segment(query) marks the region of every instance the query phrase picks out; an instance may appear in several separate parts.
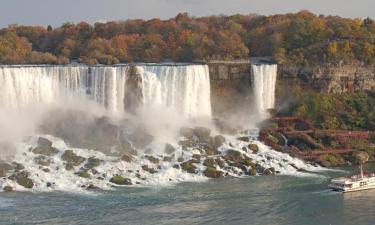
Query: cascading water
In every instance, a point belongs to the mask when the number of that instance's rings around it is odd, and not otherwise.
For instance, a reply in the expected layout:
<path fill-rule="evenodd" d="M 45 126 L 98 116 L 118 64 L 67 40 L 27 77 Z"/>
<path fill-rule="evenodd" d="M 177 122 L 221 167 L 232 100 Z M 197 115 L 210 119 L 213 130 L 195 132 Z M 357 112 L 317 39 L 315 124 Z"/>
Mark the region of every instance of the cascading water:
<path fill-rule="evenodd" d="M 51 103 L 62 97 L 79 95 L 84 96 L 86 95 L 100 105 L 112 112 L 123 112 L 126 107 L 124 103 L 127 76 L 130 66 L 108 67 L 97 67 L 77 66 L 68 67 L 62 66 L 54 66 L 50 67 L 4 67 L 0 68 L 0 104 L 3 109 L 13 109 L 35 103 Z M 143 102 L 145 106 L 160 107 L 176 110 L 179 113 L 187 117 L 211 117 L 210 87 L 208 67 L 200 65 L 156 66 L 143 65 L 136 68 L 141 72 L 142 80 L 142 84 Z"/>
<path fill-rule="evenodd" d="M 208 66 L 198 65 L 188 65 L 184 66 L 142 66 L 138 67 L 142 75 L 142 85 L 144 105 L 158 107 L 166 107 L 176 111 L 187 117 L 211 117 L 210 84 Z"/>
<path fill-rule="evenodd" d="M 90 82 L 88 83 L 88 87 L 90 91 L 90 95 L 93 100 L 103 106 L 107 109 L 112 112 L 123 112 L 125 108 L 124 102 L 125 94 L 125 90 L 127 74 L 129 68 L 127 65 L 123 67 L 95 67 L 91 68 L 90 78 Z"/>
<path fill-rule="evenodd" d="M 16 109 L 20 107 L 35 103 L 50 103 L 60 96 L 67 93 L 72 93 L 79 94 L 85 89 L 87 80 L 87 67 L 9 67 L 0 68 L 0 101 L 1 109 Z"/>
<path fill-rule="evenodd" d="M 265 65 L 252 65 L 252 80 L 254 95 L 254 101 L 256 109 L 259 114 L 265 114 L 267 110 L 273 108 L 275 104 L 275 92 L 277 73 L 277 65 L 269 65 L 263 64 Z"/>

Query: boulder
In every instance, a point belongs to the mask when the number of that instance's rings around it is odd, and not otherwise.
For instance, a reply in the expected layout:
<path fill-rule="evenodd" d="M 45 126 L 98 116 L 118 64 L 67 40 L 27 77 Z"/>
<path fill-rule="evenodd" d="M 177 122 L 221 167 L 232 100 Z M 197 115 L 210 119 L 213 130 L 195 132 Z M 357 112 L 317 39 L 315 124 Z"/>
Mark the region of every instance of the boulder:
<path fill-rule="evenodd" d="M 230 149 L 229 149 L 224 157 L 224 159 L 234 162 L 239 162 L 243 160 L 244 159 L 242 153 L 238 151 Z"/>
<path fill-rule="evenodd" d="M 72 163 L 67 163 L 65 167 L 65 168 L 67 171 L 74 170 L 74 164 Z"/>
<path fill-rule="evenodd" d="M 226 138 L 224 136 L 220 135 L 216 135 L 214 138 L 214 142 L 213 144 L 215 148 L 217 148 L 221 146 L 226 142 Z"/>
<path fill-rule="evenodd" d="M 212 158 L 206 158 L 203 163 L 203 165 L 208 167 L 209 166 L 213 167 L 215 163 L 215 160 Z"/>
<path fill-rule="evenodd" d="M 210 136 L 211 130 L 209 128 L 203 127 L 195 127 L 194 130 L 194 134 L 198 139 L 201 142 L 208 143 L 210 140 Z"/>
<path fill-rule="evenodd" d="M 218 171 L 215 167 L 211 166 L 210 166 L 208 167 L 207 167 L 205 171 L 202 173 L 207 177 L 214 178 L 218 178 L 223 177 L 223 173 L 222 171 Z"/>
<path fill-rule="evenodd" d="M 14 170 L 18 172 L 26 168 L 20 163 L 14 162 L 11 164 L 14 165 Z"/>
<path fill-rule="evenodd" d="M 133 133 L 129 135 L 129 139 L 133 145 L 134 146 L 138 149 L 144 149 L 153 141 L 154 137 L 147 132 L 145 128 L 141 127 L 138 127 Z"/>
<path fill-rule="evenodd" d="M 250 144 L 249 143 L 248 148 L 254 152 L 252 153 L 256 153 L 260 150 L 259 149 L 258 145 L 254 144 Z"/>
<path fill-rule="evenodd" d="M 29 189 L 33 187 L 34 185 L 33 181 L 29 178 L 27 173 L 20 173 L 15 176 L 17 176 L 16 180 L 18 184 L 26 188 L 30 188 Z"/>
<path fill-rule="evenodd" d="M 182 163 L 181 162 L 181 166 L 182 170 L 187 171 L 189 173 L 197 173 L 197 167 L 192 163 L 194 162 L 190 160 Z"/>
<path fill-rule="evenodd" d="M 7 163 L 3 162 L 0 161 L 0 177 L 5 177 L 8 172 L 13 169 L 13 166 Z"/>
<path fill-rule="evenodd" d="M 110 180 L 110 182 L 118 185 L 132 185 L 132 183 L 130 179 L 129 178 L 125 178 L 121 176 L 117 175 L 113 176 Z"/>
<path fill-rule="evenodd" d="M 55 155 L 59 152 L 56 148 L 52 147 L 52 142 L 45 138 L 41 137 L 39 137 L 37 145 L 37 147 L 32 150 L 33 153 L 38 154 L 49 156 L 51 156 Z"/>
<path fill-rule="evenodd" d="M 12 192 L 13 190 L 14 189 L 10 186 L 5 186 L 3 189 L 4 192 Z"/>
<path fill-rule="evenodd" d="M 220 158 L 216 158 L 215 161 L 218 166 L 222 168 L 226 167 L 225 166 L 225 161 Z"/>
<path fill-rule="evenodd" d="M 101 162 L 100 159 L 99 159 L 95 157 L 90 157 L 89 159 L 88 157 L 87 163 L 83 166 L 87 169 L 91 169 L 100 165 Z"/>
<path fill-rule="evenodd" d="M 192 156 L 192 160 L 193 159 L 197 160 L 194 162 L 199 163 L 201 159 L 201 155 L 197 154 L 193 154 Z"/>
<path fill-rule="evenodd" d="M 158 171 L 153 168 L 151 168 L 147 165 L 143 165 L 142 168 L 143 170 L 148 172 L 152 174 L 157 173 L 157 172 Z"/>
<path fill-rule="evenodd" d="M 36 163 L 42 166 L 49 166 L 51 163 L 51 159 L 43 155 L 41 155 L 34 158 L 35 163 Z"/>
<path fill-rule="evenodd" d="M 171 162 L 173 158 L 174 157 L 170 157 L 164 156 L 163 159 L 164 162 Z"/>
<path fill-rule="evenodd" d="M 271 168 L 266 169 L 263 173 L 263 175 L 275 175 L 276 173 L 275 169 L 271 167 Z"/>
<path fill-rule="evenodd" d="M 171 154 L 176 151 L 175 150 L 175 149 L 171 144 L 167 143 L 165 146 L 164 151 L 166 154 Z"/>
<path fill-rule="evenodd" d="M 91 176 L 88 172 L 87 170 L 83 170 L 76 173 L 77 176 L 78 174 L 78 176 L 83 178 L 87 178 L 87 179 L 91 177 Z"/>
<path fill-rule="evenodd" d="M 251 141 L 250 137 L 242 136 L 244 137 L 240 137 L 236 139 L 244 142 L 250 142 Z"/>
<path fill-rule="evenodd" d="M 194 136 L 194 129 L 186 127 L 182 127 L 181 129 L 180 127 L 180 135 L 184 137 L 189 140 L 192 140 Z"/>
<path fill-rule="evenodd" d="M 205 154 L 210 156 L 214 155 L 218 155 L 219 153 L 219 151 L 217 149 L 210 145 L 205 145 L 203 146 L 202 146 L 205 152 Z"/>
<path fill-rule="evenodd" d="M 62 156 L 61 157 L 63 160 L 73 165 L 74 166 L 78 166 L 86 160 L 85 158 L 77 155 L 71 150 L 66 150 Z"/>
<path fill-rule="evenodd" d="M 121 160 L 131 163 L 129 162 L 132 162 L 133 158 L 133 156 L 128 154 L 124 154 L 121 158 Z"/>
<path fill-rule="evenodd" d="M 146 155 L 145 158 L 149 160 L 151 163 L 158 164 L 160 160 L 159 159 L 149 155 Z"/>

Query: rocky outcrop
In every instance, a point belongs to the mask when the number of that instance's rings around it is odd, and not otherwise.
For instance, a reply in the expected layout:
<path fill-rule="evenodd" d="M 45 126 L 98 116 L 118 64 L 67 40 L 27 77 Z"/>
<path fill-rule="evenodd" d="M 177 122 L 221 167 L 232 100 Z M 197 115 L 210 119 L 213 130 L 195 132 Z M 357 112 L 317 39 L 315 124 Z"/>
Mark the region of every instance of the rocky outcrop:
<path fill-rule="evenodd" d="M 216 116 L 227 116 L 237 112 L 240 106 L 246 105 L 245 102 L 249 101 L 248 95 L 249 97 L 251 94 L 251 76 L 250 78 L 251 71 L 251 67 L 250 62 L 245 60 L 246 61 L 226 61 L 208 62 L 210 76 L 211 94 L 211 98 L 213 113 Z"/>
<path fill-rule="evenodd" d="M 333 65 L 329 64 L 309 66 L 304 67 L 300 66 L 278 66 L 278 78 L 289 85 L 298 83 L 300 85 L 311 88 L 319 92 L 338 93 L 370 90 L 375 87 L 375 66 L 358 64 L 353 63 L 349 65 Z"/>

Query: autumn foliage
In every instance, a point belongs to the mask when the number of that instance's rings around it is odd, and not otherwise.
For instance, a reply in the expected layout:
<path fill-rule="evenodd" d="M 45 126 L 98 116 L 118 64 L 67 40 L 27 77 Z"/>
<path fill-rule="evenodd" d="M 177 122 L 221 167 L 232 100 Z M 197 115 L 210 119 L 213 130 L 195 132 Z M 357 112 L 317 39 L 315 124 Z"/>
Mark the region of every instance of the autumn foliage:
<path fill-rule="evenodd" d="M 76 24 L 67 23 L 57 28 L 48 27 L 18 26 L 13 25 L 0 30 L 0 64 L 66 64 L 72 61 L 76 61 L 88 64 L 112 64 L 132 62 L 162 62 L 166 61 L 185 62 L 208 60 L 242 59 L 251 56 L 273 56 L 274 60 L 281 64 L 295 64 L 302 65 L 318 63 L 345 63 L 358 62 L 368 64 L 373 64 L 375 57 L 375 22 L 370 19 L 349 19 L 331 16 L 317 16 L 305 10 L 295 14 L 291 14 L 267 16 L 249 15 L 215 16 L 196 18 L 183 13 L 169 20 L 152 19 L 147 21 L 141 20 L 130 20 L 119 22 L 96 23 L 93 25 L 83 22 Z"/>

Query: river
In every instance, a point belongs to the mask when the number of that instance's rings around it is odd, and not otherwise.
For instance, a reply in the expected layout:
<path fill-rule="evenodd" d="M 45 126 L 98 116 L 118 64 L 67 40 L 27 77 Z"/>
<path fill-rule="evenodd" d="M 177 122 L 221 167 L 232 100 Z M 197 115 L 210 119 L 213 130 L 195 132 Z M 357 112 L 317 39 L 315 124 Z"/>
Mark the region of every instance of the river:
<path fill-rule="evenodd" d="M 342 194 L 328 191 L 327 185 L 331 177 L 350 174 L 350 171 L 328 171 L 315 176 L 296 177 L 292 176 L 266 176 L 242 178 L 227 178 L 198 183 L 183 183 L 168 187 L 138 188 L 131 187 L 121 188 L 111 191 L 97 191 L 92 194 L 74 194 L 61 192 L 35 193 L 24 193 L 20 192 L 6 193 L 0 193 L 0 224 L 181 224 L 277 224 L 282 225 L 286 224 L 357 225 L 375 224 L 375 190 Z"/>

